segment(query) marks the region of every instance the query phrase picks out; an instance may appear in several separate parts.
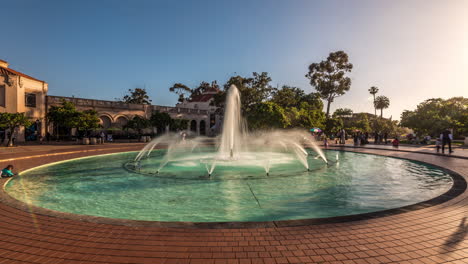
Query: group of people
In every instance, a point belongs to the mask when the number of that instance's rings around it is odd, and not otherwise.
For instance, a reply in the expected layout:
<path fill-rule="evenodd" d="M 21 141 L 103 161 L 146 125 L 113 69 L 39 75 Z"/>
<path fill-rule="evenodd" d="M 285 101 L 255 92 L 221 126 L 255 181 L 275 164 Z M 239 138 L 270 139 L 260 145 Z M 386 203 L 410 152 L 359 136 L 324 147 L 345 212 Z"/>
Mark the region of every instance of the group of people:
<path fill-rule="evenodd" d="M 373 136 L 374 138 L 374 144 L 378 144 L 382 143 L 386 144 L 389 143 L 388 137 L 388 133 L 381 133 L 377 132 L 373 133 L 373 135 L 368 132 L 366 132 L 356 131 L 351 135 L 353 139 L 354 144 L 357 145 L 361 145 L 368 144 L 371 142 L 369 141 Z M 331 136 L 330 139 L 335 139 L 335 144 L 345 144 L 348 137 L 349 136 L 345 129 L 341 129 L 341 130 Z"/>
<path fill-rule="evenodd" d="M 374 144 L 386 144 L 391 143 L 394 147 L 399 148 L 400 140 L 396 137 L 392 140 L 388 140 L 388 133 L 381 133 L 377 132 L 373 133 L 356 131 L 351 135 L 353 139 L 354 145 L 362 145 L 369 144 L 369 139 L 374 138 Z M 453 153 L 451 144 L 453 140 L 452 132 L 448 128 L 436 138 L 436 149 L 439 154 L 440 150 L 445 154 L 445 146 L 448 146 L 449 153 Z M 336 133 L 331 135 L 330 139 L 335 141 L 335 144 L 346 144 L 346 140 L 348 139 L 348 133 L 343 129 L 342 129 Z M 421 141 L 416 135 L 410 134 L 406 137 L 410 143 L 417 144 L 430 144 L 431 140 L 431 136 L 424 136 Z M 323 133 L 319 134 L 316 138 L 323 141 L 325 147 L 328 147 L 328 137 Z"/>
<path fill-rule="evenodd" d="M 445 146 L 448 146 L 449 152 L 449 153 L 453 153 L 452 147 L 451 145 L 453 140 L 453 136 L 451 131 L 450 129 L 446 129 L 435 138 L 435 144 L 437 153 L 439 153 L 442 149 L 442 153 L 445 153 Z M 428 135 L 424 136 L 421 140 L 417 135 L 413 134 L 408 134 L 407 137 L 408 142 L 412 144 L 430 144 L 431 142 L 432 137 Z"/>
<path fill-rule="evenodd" d="M 431 136 L 427 135 L 422 138 L 422 141 L 417 135 L 413 134 L 408 134 L 407 137 L 408 142 L 410 142 L 412 144 L 429 144 L 431 140 Z"/>
<path fill-rule="evenodd" d="M 363 133 L 359 131 L 358 131 L 354 133 L 353 138 L 354 145 L 362 145 L 369 144 L 369 133 L 367 132 Z"/>

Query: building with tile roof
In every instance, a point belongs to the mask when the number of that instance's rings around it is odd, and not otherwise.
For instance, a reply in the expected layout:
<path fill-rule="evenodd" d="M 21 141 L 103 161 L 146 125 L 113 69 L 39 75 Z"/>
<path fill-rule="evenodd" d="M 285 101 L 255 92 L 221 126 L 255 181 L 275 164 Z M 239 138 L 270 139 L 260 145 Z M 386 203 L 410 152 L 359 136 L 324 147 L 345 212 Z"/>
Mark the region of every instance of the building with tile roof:
<path fill-rule="evenodd" d="M 79 111 L 92 109 L 97 111 L 104 131 L 111 130 L 121 130 L 126 123 L 136 115 L 149 118 L 154 111 L 167 112 L 173 119 L 185 119 L 189 121 L 189 129 L 198 135 L 214 135 L 214 131 L 208 126 L 210 118 L 214 118 L 215 107 L 208 107 L 209 103 L 213 96 L 217 91 L 210 91 L 195 98 L 189 103 L 185 105 L 177 105 L 176 107 L 153 105 L 126 104 L 121 102 L 69 97 L 51 96 L 47 95 L 48 89 L 48 85 L 46 82 L 17 71 L 10 68 L 8 62 L 0 59 L 0 112 L 19 113 L 23 113 L 33 121 L 33 125 L 28 128 L 21 128 L 14 132 L 18 142 L 30 140 L 37 140 L 40 136 L 44 137 L 48 132 L 53 135 L 55 131 L 52 124 L 46 125 L 46 115 L 48 107 L 60 105 L 63 100 L 73 102 Z M 7 143 L 3 140 L 9 131 L 0 130 L 0 144 Z"/>
<path fill-rule="evenodd" d="M 181 102 L 176 104 L 177 107 L 181 107 L 191 109 L 197 109 L 209 112 L 209 123 L 202 122 L 198 124 L 201 128 L 205 128 L 206 134 L 211 135 L 220 133 L 222 121 L 222 115 L 219 114 L 218 107 L 214 106 L 213 101 L 216 94 L 220 92 L 216 81 L 213 81 L 210 87 L 204 91 L 200 94 L 189 96 L 191 97 Z M 192 128 L 197 124 L 191 123 L 190 125 L 191 131 L 196 131 Z M 205 135 L 205 132 L 200 134 Z"/>
<path fill-rule="evenodd" d="M 45 134 L 46 97 L 48 89 L 48 83 L 10 68 L 9 63 L 3 60 L 0 60 L 0 112 L 19 113 L 23 113 L 33 121 L 35 121 L 33 125 L 30 129 L 21 128 L 14 132 L 15 138 L 19 141 L 23 141 L 27 137 L 29 132 L 42 135 Z M 6 136 L 4 135 L 10 131 L 0 131 L 0 140 Z"/>

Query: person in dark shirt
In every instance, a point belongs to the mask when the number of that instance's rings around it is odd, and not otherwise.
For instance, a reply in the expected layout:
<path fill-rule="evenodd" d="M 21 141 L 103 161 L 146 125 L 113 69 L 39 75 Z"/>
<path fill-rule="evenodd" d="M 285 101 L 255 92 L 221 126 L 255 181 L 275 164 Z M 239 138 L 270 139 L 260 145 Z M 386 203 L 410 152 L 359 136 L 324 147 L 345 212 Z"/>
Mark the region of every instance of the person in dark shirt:
<path fill-rule="evenodd" d="M 448 144 L 449 149 L 449 153 L 451 153 L 453 152 L 451 147 L 451 143 L 453 139 L 453 137 L 451 131 L 448 129 L 446 129 L 440 136 L 441 141 L 442 139 L 442 153 L 444 153 L 446 143 L 447 144 Z"/>

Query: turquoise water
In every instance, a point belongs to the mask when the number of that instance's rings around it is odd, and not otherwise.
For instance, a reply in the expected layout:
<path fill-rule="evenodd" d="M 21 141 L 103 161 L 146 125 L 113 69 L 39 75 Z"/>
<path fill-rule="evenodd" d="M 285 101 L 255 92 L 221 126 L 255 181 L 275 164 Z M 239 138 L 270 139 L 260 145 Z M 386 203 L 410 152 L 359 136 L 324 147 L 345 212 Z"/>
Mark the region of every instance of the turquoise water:
<path fill-rule="evenodd" d="M 327 167 L 312 151 L 308 161 L 311 169 L 308 173 L 301 164 L 293 161 L 277 166 L 271 164 L 270 177 L 266 177 L 264 167 L 247 166 L 241 169 L 221 164 L 215 168 L 212 178 L 208 179 L 205 162 L 181 161 L 169 162 L 158 175 L 151 175 L 159 167 L 164 150 L 154 151 L 150 159 L 142 162 L 142 169 L 139 174 L 126 170 L 124 164 L 136 157 L 136 152 L 97 156 L 63 162 L 32 169 L 11 180 L 6 187 L 6 191 L 16 199 L 42 207 L 58 211 L 88 215 L 137 220 L 211 222 L 224 221 L 266 221 L 317 218 L 355 214 L 378 211 L 413 204 L 433 198 L 450 189 L 453 181 L 448 174 L 436 168 L 407 160 L 358 153 L 331 151 L 324 152 L 331 163 Z M 337 153 L 340 161 L 335 163 Z"/>

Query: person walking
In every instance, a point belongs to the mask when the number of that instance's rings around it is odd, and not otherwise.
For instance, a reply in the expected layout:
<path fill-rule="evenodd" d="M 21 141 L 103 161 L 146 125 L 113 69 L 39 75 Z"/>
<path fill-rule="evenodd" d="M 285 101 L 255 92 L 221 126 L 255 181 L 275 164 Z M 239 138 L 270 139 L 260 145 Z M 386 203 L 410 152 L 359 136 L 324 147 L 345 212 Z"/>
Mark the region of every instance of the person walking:
<path fill-rule="evenodd" d="M 442 139 L 442 153 L 444 153 L 445 149 L 445 145 L 448 144 L 449 150 L 449 154 L 453 152 L 451 147 L 451 143 L 453 139 L 453 136 L 450 130 L 448 129 L 444 130 L 440 136 L 441 141 Z"/>

